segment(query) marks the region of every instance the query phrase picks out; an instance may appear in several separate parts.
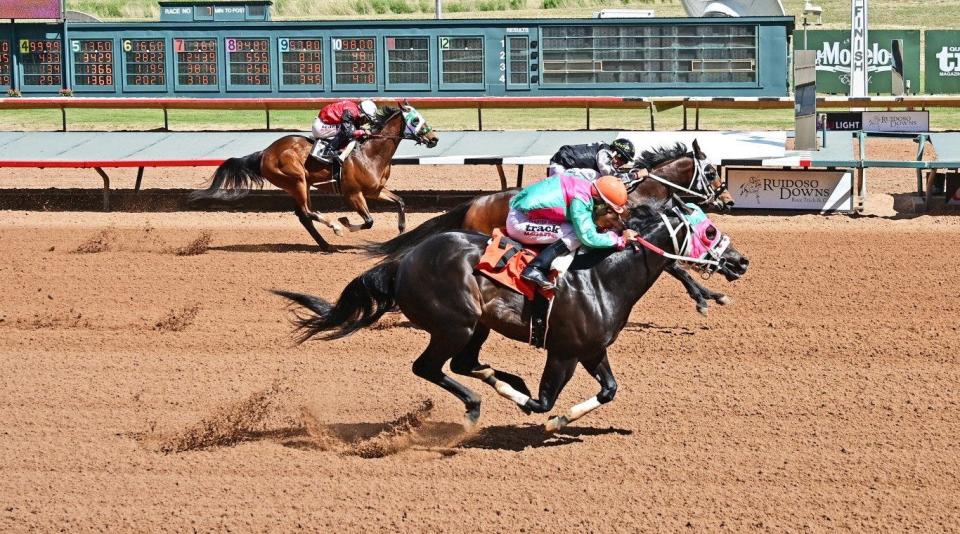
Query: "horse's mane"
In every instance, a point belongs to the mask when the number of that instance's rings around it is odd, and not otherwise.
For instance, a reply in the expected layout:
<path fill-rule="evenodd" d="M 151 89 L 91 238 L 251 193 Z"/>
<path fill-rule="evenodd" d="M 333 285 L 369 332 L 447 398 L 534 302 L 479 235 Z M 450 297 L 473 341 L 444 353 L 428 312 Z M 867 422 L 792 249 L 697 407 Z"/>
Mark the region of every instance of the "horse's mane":
<path fill-rule="evenodd" d="M 401 112 L 401 109 L 397 107 L 384 106 L 378 109 L 372 121 L 372 125 L 375 130 L 381 130 L 385 125 L 387 121 L 396 114 Z"/>
<path fill-rule="evenodd" d="M 637 166 L 642 166 L 648 169 L 651 169 L 666 162 L 675 160 L 685 156 L 689 153 L 685 144 L 679 142 L 671 147 L 661 147 L 649 150 L 643 150 L 637 161 Z"/>

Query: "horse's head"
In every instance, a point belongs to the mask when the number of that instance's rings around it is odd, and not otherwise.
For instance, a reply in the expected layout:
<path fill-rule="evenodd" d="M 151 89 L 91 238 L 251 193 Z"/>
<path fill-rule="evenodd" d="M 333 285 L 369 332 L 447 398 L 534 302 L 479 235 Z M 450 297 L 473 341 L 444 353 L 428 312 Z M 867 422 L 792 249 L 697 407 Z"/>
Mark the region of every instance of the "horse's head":
<path fill-rule="evenodd" d="M 679 257 L 678 261 L 707 276 L 720 271 L 728 281 L 737 280 L 745 274 L 749 265 L 749 260 L 734 247 L 729 236 L 720 232 L 716 226 L 697 205 L 691 203 L 683 204 L 668 202 L 664 210 L 659 211 L 645 205 L 632 208 L 628 226 L 642 233 L 644 227 L 649 227 L 649 223 L 643 222 L 653 213 L 661 220 L 669 233 L 674 254 Z"/>
<path fill-rule="evenodd" d="M 644 179 L 651 179 L 661 183 L 684 200 L 691 200 L 701 205 L 724 211 L 733 205 L 732 196 L 727 192 L 716 168 L 708 161 L 706 156 L 700 148 L 697 139 L 692 142 L 692 150 L 688 151 L 685 145 L 678 143 L 672 147 L 643 151 L 641 158 L 637 160 L 636 168 L 649 169 L 649 176 L 637 181 L 636 186 Z"/>
<path fill-rule="evenodd" d="M 402 103 L 400 107 L 404 123 L 403 138 L 413 140 L 419 144 L 423 143 L 429 148 L 435 147 L 439 141 L 439 137 L 420 112 L 413 107 L 406 103 Z"/>

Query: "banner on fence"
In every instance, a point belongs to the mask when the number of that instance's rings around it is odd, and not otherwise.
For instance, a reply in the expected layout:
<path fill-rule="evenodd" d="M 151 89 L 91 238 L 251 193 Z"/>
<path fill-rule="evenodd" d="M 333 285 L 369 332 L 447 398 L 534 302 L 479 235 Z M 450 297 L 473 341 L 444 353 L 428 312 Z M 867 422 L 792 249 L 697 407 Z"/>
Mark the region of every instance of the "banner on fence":
<path fill-rule="evenodd" d="M 872 30 L 868 33 L 867 58 L 868 94 L 890 94 L 892 86 L 891 72 L 893 68 L 892 40 L 903 39 L 904 80 L 910 84 L 909 94 L 920 93 L 920 30 Z M 795 50 L 802 49 L 804 40 L 808 43 L 806 49 L 817 51 L 817 89 L 819 93 L 840 94 L 846 95 L 849 89 L 852 60 L 850 45 L 850 31 L 836 30 L 812 30 L 807 32 L 806 39 L 799 37 L 801 32 L 796 32 L 794 38 Z"/>
<path fill-rule="evenodd" d="M 929 111 L 863 111 L 862 116 L 862 130 L 869 132 L 925 132 L 930 130 L 929 121 Z"/>
<path fill-rule="evenodd" d="M 728 190 L 734 199 L 736 208 L 753 209 L 777 209 L 828 212 L 836 212 L 851 211 L 853 204 L 853 185 L 852 174 L 849 170 L 828 171 L 788 169 L 736 168 L 729 168 L 726 173 Z"/>
<path fill-rule="evenodd" d="M 925 34 L 925 92 L 929 94 L 941 94 L 960 93 L 960 31 L 942 30 L 928 30 Z"/>

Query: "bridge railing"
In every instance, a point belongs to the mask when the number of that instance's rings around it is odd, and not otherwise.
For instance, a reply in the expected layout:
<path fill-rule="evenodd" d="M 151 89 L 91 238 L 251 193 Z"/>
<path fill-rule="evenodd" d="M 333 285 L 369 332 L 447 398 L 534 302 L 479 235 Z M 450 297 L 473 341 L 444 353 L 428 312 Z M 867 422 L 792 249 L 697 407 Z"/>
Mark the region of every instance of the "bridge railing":
<path fill-rule="evenodd" d="M 656 129 L 656 112 L 683 107 L 683 129 L 688 130 L 688 110 L 693 109 L 695 114 L 694 129 L 699 130 L 700 109 L 792 109 L 794 105 L 793 97 L 617 97 L 607 96 L 577 97 L 420 97 L 407 99 L 411 105 L 424 109 L 476 109 L 478 129 L 483 130 L 483 110 L 496 109 L 564 108 L 585 109 L 585 129 L 591 129 L 591 109 L 645 109 L 649 111 L 651 131 Z M 171 98 L 93 97 L 14 97 L 0 99 L 0 109 L 60 109 L 63 131 L 67 130 L 67 109 L 159 109 L 163 111 L 165 129 L 169 129 L 168 110 L 264 110 L 266 129 L 271 129 L 271 112 L 281 110 L 317 110 L 341 98 Z M 960 108 L 960 96 L 917 95 L 913 96 L 884 96 L 862 97 L 822 96 L 817 98 L 817 109 L 855 109 L 868 108 L 905 109 Z M 395 104 L 397 99 L 375 99 L 378 104 Z"/>

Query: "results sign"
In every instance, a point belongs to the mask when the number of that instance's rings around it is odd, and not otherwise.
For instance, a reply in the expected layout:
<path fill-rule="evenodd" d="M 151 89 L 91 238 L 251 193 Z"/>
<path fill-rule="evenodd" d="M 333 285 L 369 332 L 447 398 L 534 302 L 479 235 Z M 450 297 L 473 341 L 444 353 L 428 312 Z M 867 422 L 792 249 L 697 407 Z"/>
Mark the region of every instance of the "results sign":
<path fill-rule="evenodd" d="M 729 168 L 726 173 L 728 189 L 736 204 L 736 208 L 755 209 L 775 209 L 832 212 L 848 212 L 853 210 L 853 184 L 851 171 L 821 171 L 743 168 Z"/>

